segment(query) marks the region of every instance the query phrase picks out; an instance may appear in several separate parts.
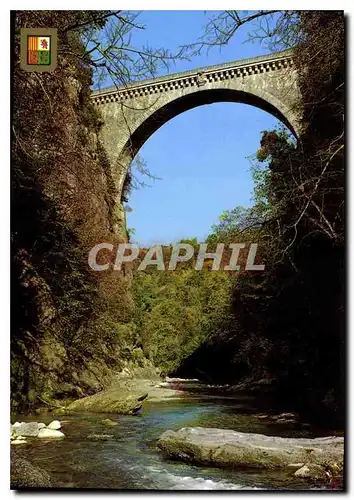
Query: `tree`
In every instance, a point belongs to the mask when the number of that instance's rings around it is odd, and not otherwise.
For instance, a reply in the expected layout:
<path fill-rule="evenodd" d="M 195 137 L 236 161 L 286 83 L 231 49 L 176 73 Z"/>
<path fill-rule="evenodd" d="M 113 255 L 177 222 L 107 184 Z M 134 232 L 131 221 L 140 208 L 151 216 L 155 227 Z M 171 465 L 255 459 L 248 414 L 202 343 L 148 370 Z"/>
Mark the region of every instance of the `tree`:
<path fill-rule="evenodd" d="M 302 36 L 299 20 L 301 11 L 289 10 L 285 11 L 279 10 L 240 11 L 230 10 L 219 12 L 208 19 L 203 33 L 197 41 L 183 47 L 187 54 L 199 54 L 204 51 L 208 51 L 215 47 L 226 45 L 239 31 L 244 26 L 248 26 L 248 41 L 258 40 L 265 44 L 271 50 L 283 50 L 294 47 L 298 43 Z"/>

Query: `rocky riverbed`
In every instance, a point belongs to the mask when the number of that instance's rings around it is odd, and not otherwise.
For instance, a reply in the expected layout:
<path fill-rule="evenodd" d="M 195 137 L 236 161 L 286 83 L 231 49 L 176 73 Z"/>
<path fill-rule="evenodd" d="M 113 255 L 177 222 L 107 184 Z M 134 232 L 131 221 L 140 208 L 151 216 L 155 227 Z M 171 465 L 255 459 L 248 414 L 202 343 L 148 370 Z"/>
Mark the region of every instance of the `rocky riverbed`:
<path fill-rule="evenodd" d="M 26 416 L 14 415 L 11 431 L 13 444 L 17 439 L 20 445 L 11 446 L 12 464 L 12 488 L 46 487 L 51 488 L 104 488 L 111 489 L 188 490 L 323 489 L 342 488 L 340 473 L 343 463 L 343 439 L 340 435 L 328 437 L 331 433 L 301 421 L 297 414 L 276 412 L 273 407 L 260 407 L 258 398 L 245 394 L 229 394 L 193 381 L 170 381 L 162 384 L 154 380 L 126 380 L 95 396 L 95 404 L 84 405 L 73 410 L 63 409 L 58 421 L 50 410 L 40 415 L 40 422 L 37 414 Z M 107 412 L 118 401 L 123 401 L 129 397 L 142 406 L 138 412 L 121 414 L 117 411 Z M 39 437 L 45 432 L 63 433 L 60 439 Z M 77 402 L 91 401 L 90 396 Z"/>
<path fill-rule="evenodd" d="M 14 445 L 27 444 L 27 438 L 50 439 L 59 439 L 65 437 L 63 432 L 61 432 L 61 422 L 57 420 L 54 420 L 47 425 L 42 422 L 18 422 L 18 421 L 11 425 L 10 436 L 11 444 Z"/>

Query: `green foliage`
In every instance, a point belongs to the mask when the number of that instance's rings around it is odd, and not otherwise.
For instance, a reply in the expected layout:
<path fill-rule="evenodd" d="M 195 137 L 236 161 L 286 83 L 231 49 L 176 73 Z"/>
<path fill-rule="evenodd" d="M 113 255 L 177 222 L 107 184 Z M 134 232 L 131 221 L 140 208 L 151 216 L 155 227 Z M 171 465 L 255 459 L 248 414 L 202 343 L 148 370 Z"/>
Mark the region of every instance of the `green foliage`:
<path fill-rule="evenodd" d="M 133 293 L 136 307 L 135 319 L 140 335 L 140 340 L 144 353 L 166 374 L 173 372 L 181 365 L 182 361 L 197 349 L 217 328 L 219 319 L 228 314 L 230 303 L 231 278 L 225 273 L 216 273 L 205 270 L 201 271 L 194 270 L 191 263 L 188 268 L 179 268 L 175 271 L 170 273 L 153 270 L 149 272 L 136 272 L 133 281 Z"/>
<path fill-rule="evenodd" d="M 212 233 L 207 240 L 211 242 L 216 235 L 216 240 L 221 242 L 228 243 L 233 241 L 237 235 L 240 235 L 245 232 L 248 228 L 256 226 L 258 222 L 256 216 L 254 207 L 248 208 L 238 206 L 231 210 L 225 210 L 219 217 L 219 224 L 211 226 Z"/>
<path fill-rule="evenodd" d="M 131 238 L 136 232 L 135 228 L 127 228 L 126 230 L 128 237 L 129 241 Z"/>

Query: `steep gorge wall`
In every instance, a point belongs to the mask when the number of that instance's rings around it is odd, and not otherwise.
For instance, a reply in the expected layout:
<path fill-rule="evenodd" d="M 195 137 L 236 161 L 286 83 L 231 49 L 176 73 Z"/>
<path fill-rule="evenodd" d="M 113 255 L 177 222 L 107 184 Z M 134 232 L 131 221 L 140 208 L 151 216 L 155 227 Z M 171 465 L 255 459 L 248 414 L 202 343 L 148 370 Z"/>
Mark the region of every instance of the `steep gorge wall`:
<path fill-rule="evenodd" d="M 12 274 L 11 377 L 11 392 L 13 408 L 23 410 L 64 397 L 75 397 L 96 391 L 110 381 L 112 373 L 122 368 L 124 359 L 129 357 L 134 344 L 135 333 L 131 322 L 132 304 L 129 276 L 116 272 L 98 273 L 91 270 L 87 263 L 88 250 L 94 245 L 102 241 L 115 243 L 126 240 L 125 226 L 118 224 L 114 212 L 115 190 L 111 175 L 111 168 L 98 138 L 98 134 L 102 121 L 90 102 L 91 69 L 84 57 L 79 37 L 70 27 L 83 20 L 88 13 L 77 11 L 42 11 L 40 17 L 36 11 L 16 12 L 12 19 L 15 41 L 15 62 L 13 70 L 12 204 Z M 52 73 L 31 73 L 19 69 L 19 27 L 54 26 L 58 28 L 59 41 L 58 68 Z"/>

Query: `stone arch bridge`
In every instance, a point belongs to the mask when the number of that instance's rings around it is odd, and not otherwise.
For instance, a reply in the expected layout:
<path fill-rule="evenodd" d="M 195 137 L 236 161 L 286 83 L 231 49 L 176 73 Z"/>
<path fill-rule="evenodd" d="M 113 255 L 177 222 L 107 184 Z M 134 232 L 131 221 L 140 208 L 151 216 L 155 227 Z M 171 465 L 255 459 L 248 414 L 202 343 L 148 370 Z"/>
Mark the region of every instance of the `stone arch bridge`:
<path fill-rule="evenodd" d="M 100 111 L 104 124 L 100 133 L 100 138 L 111 165 L 117 194 L 116 214 L 118 226 L 124 227 L 125 216 L 121 202 L 122 189 L 127 172 L 134 157 L 146 140 L 161 126 L 169 120 L 181 113 L 197 106 L 219 102 L 237 102 L 252 105 L 267 111 L 281 120 L 297 136 L 299 132 L 300 95 L 291 51 L 284 51 L 232 62 L 135 82 L 123 87 L 114 87 L 92 92 L 92 100 Z"/>

